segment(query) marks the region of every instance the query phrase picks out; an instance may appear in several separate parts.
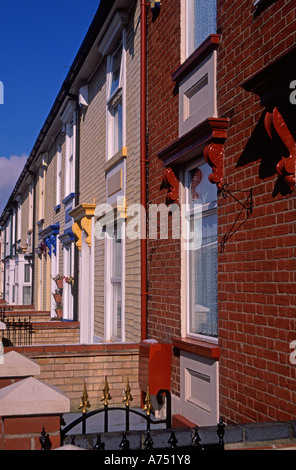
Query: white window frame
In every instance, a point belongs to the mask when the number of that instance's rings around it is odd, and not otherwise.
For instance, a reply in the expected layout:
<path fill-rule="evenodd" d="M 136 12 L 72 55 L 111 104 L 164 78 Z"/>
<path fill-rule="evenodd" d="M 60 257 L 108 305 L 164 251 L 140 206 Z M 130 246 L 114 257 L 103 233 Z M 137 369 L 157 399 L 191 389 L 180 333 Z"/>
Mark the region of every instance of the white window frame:
<path fill-rule="evenodd" d="M 121 238 L 121 279 L 113 277 L 113 268 L 115 235 L 106 233 L 105 248 L 105 267 L 106 271 L 105 276 L 106 281 L 105 286 L 106 305 L 105 316 L 105 340 L 110 341 L 125 342 L 125 239 L 124 235 L 125 231 L 125 222 L 121 221 L 119 229 Z M 114 289 L 119 283 L 121 286 L 121 335 L 118 335 L 116 331 L 117 327 L 116 314 L 113 307 Z"/>
<path fill-rule="evenodd" d="M 71 193 L 75 193 L 76 169 L 76 149 L 77 115 L 76 104 L 74 100 L 69 100 L 60 118 L 63 123 L 63 131 L 65 134 L 65 162 L 64 189 L 64 196 L 65 198 L 71 194 Z"/>
<path fill-rule="evenodd" d="M 38 190 L 39 196 L 38 216 L 38 220 L 40 220 L 44 218 L 44 203 L 45 183 L 45 170 L 42 164 L 39 169 L 39 192 Z"/>
<path fill-rule="evenodd" d="M 114 49 L 112 53 L 107 56 L 107 85 L 106 106 L 107 120 L 106 118 L 107 128 L 106 132 L 107 138 L 107 147 L 106 152 L 108 160 L 114 156 L 123 147 L 125 147 L 126 139 L 126 70 L 126 30 L 124 27 L 122 30 L 121 38 Z M 119 49 L 121 47 L 121 58 L 119 78 L 117 88 L 111 93 L 113 68 L 114 58 Z M 121 104 L 121 143 L 118 145 L 118 130 L 116 127 L 118 116 L 118 112 L 115 113 L 116 108 L 120 102 Z"/>
<path fill-rule="evenodd" d="M 204 334 L 194 333 L 190 331 L 191 319 L 192 312 L 191 311 L 191 305 L 190 301 L 191 289 L 190 281 L 191 277 L 190 272 L 190 250 L 186 249 L 185 253 L 186 273 L 186 320 L 186 336 L 195 339 L 199 339 L 213 343 L 218 344 L 218 337 L 208 336 Z M 187 220 L 185 225 L 187 233 L 186 234 L 186 240 L 188 240 L 188 235 L 190 232 L 190 216 L 192 216 L 194 212 L 194 209 L 185 210 L 189 208 L 189 190 L 190 192 L 189 181 L 190 171 L 206 163 L 203 157 L 199 156 L 188 164 L 185 168 L 185 208 L 184 220 Z M 207 211 L 207 215 L 217 214 L 217 199 L 216 204 L 213 208 L 208 207 Z M 197 216 L 202 216 L 204 206 L 209 206 L 209 204 L 205 204 L 202 208 L 202 212 L 197 211 Z M 208 184 L 212 184 L 209 181 Z M 218 239 L 217 242 L 218 245 Z M 218 251 L 217 254 L 218 257 Z"/>
<path fill-rule="evenodd" d="M 70 122 L 66 122 L 66 151 L 65 174 L 65 197 L 72 193 L 75 193 L 75 144 L 76 126 L 75 113 L 73 113 L 73 117 Z"/>
<path fill-rule="evenodd" d="M 56 184 L 56 206 L 59 206 L 61 203 L 61 189 L 62 169 L 62 155 L 61 146 L 58 146 L 57 155 L 57 165 Z"/>
<path fill-rule="evenodd" d="M 63 272 L 66 277 L 73 276 L 74 272 L 74 244 L 71 242 L 63 245 Z M 63 288 L 63 318 L 69 320 L 73 320 L 73 305 L 74 307 L 73 293 L 71 285 L 65 282 L 64 281 Z"/>
<path fill-rule="evenodd" d="M 30 184 L 29 187 L 29 227 L 28 232 L 32 230 L 33 230 L 33 184 Z"/>
<path fill-rule="evenodd" d="M 17 242 L 20 242 L 21 240 L 21 232 L 22 214 L 22 201 L 20 196 L 18 197 L 17 198 Z"/>
<path fill-rule="evenodd" d="M 181 0 L 182 15 L 181 22 L 181 32 L 182 30 L 181 39 L 181 55 L 182 61 L 185 61 L 194 51 L 199 45 L 195 46 L 194 43 L 194 38 L 192 32 L 192 20 L 194 23 L 194 11 L 193 0 Z M 208 34 L 215 34 L 217 31 L 212 31 Z"/>

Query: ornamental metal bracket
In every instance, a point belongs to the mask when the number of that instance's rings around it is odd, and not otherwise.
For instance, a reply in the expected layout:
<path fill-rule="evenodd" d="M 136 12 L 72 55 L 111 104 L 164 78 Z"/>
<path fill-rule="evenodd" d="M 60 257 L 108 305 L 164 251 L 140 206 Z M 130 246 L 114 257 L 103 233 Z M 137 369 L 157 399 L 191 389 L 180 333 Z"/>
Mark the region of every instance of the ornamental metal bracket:
<path fill-rule="evenodd" d="M 224 199 L 229 195 L 237 202 L 240 204 L 241 208 L 235 220 L 230 229 L 223 237 L 220 246 L 220 252 L 223 253 L 225 249 L 226 242 L 231 238 L 250 217 L 253 211 L 253 192 L 252 188 L 248 191 L 234 190 L 230 191 L 227 184 L 222 186 L 221 194 Z M 245 193 L 248 192 L 247 198 L 243 202 L 237 198 L 234 194 L 234 192 L 241 192 Z M 240 217 L 243 212 L 245 215 L 244 219 L 240 221 Z"/>
<path fill-rule="evenodd" d="M 296 143 L 288 128 L 288 127 L 283 117 L 276 106 L 272 112 L 267 112 L 264 118 L 264 125 L 267 132 L 272 141 L 274 137 L 274 131 L 286 146 L 289 152 L 289 156 L 287 157 L 282 156 L 280 161 L 277 163 L 276 168 L 277 173 L 283 178 L 288 187 L 291 192 L 295 186 L 296 154 Z"/>

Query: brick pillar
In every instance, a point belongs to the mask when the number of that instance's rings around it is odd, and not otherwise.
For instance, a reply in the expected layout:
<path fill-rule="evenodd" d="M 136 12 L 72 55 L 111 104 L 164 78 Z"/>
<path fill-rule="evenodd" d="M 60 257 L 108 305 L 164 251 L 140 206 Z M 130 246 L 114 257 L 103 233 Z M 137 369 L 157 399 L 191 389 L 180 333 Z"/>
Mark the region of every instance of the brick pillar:
<path fill-rule="evenodd" d="M 41 450 L 40 438 L 43 428 L 48 435 L 52 448 L 60 446 L 60 432 L 61 418 L 63 414 L 70 411 L 70 402 L 69 398 L 55 387 L 50 386 L 32 376 L 33 374 L 40 375 L 40 368 L 38 364 L 31 360 L 14 351 L 3 355 L 3 360 L 0 366 L 0 450 Z"/>

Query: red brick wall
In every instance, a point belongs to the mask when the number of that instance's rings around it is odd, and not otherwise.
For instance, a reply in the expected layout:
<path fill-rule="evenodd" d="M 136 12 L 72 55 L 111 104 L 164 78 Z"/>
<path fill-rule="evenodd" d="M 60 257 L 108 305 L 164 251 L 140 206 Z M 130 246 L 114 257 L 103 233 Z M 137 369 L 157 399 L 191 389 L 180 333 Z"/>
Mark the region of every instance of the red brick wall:
<path fill-rule="evenodd" d="M 296 290 L 295 278 L 296 230 L 295 191 L 289 195 L 273 194 L 277 178 L 274 174 L 261 178 L 259 157 L 241 166 L 236 166 L 264 110 L 257 95 L 247 92 L 241 87 L 242 83 L 294 45 L 296 38 L 296 11 L 292 1 L 279 0 L 260 14 L 257 18 L 253 18 L 251 1 L 218 0 L 218 25 L 221 38 L 218 54 L 218 117 L 230 117 L 230 124 L 225 149 L 225 183 L 230 184 L 229 189 L 236 188 L 247 191 L 252 187 L 254 194 L 254 210 L 250 218 L 227 243 L 224 252 L 219 255 L 219 338 L 221 346 L 220 373 L 220 392 L 221 414 L 230 422 L 286 420 L 296 418 L 295 366 L 290 363 L 290 342 L 296 338 L 295 310 Z M 241 207 L 229 197 L 219 199 L 218 222 L 220 239 L 228 231 Z M 236 193 L 243 200 L 248 193 Z"/>
<path fill-rule="evenodd" d="M 43 427 L 48 435 L 51 443 L 52 449 L 56 448 L 60 446 L 60 416 L 48 416 L 25 416 L 0 418 L 0 450 L 41 450 L 40 438 Z"/>
<path fill-rule="evenodd" d="M 147 51 L 148 81 L 147 85 L 148 105 L 148 117 L 147 124 L 149 139 L 148 156 L 150 160 L 149 169 L 149 204 L 158 204 L 166 202 L 166 188 L 161 189 L 163 177 L 163 164 L 155 154 L 178 138 L 178 96 L 174 91 L 174 83 L 172 79 L 172 73 L 180 66 L 180 2 L 176 0 L 168 2 L 162 2 L 160 16 L 153 22 L 151 12 L 148 8 L 148 43 Z M 150 292 L 148 302 L 148 337 L 170 342 L 172 336 L 180 336 L 180 287 L 181 283 L 180 268 L 180 244 L 169 236 L 168 240 L 148 240 L 148 276 L 149 282 L 148 291 Z M 179 378 L 178 358 L 174 357 L 172 367 L 172 381 L 174 388 L 178 388 Z M 179 392 L 174 389 L 175 393 Z"/>

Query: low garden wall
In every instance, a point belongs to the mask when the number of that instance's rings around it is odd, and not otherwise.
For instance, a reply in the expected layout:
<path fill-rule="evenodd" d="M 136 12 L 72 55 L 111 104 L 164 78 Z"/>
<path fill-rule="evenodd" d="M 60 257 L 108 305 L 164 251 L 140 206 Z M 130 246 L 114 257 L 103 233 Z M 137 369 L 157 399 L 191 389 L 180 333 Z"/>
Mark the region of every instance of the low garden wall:
<path fill-rule="evenodd" d="M 133 398 L 132 406 L 138 407 L 141 403 L 140 392 L 138 382 L 139 344 L 133 343 L 103 343 L 90 345 L 76 344 L 45 344 L 5 348 L 4 352 L 14 350 L 34 360 L 40 365 L 41 373 L 37 378 L 43 381 L 47 384 L 56 386 L 67 395 L 70 400 L 71 411 L 78 412 L 85 381 L 90 405 L 89 411 L 102 406 L 101 397 L 106 375 L 112 399 L 108 402 L 110 406 L 122 405 L 122 398 L 128 376 Z"/>

